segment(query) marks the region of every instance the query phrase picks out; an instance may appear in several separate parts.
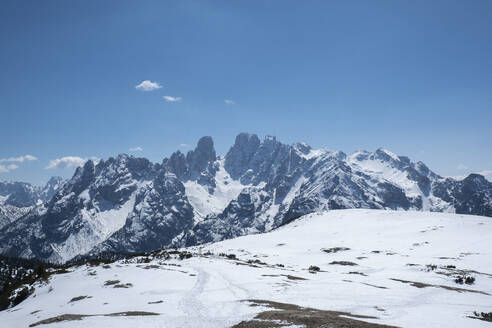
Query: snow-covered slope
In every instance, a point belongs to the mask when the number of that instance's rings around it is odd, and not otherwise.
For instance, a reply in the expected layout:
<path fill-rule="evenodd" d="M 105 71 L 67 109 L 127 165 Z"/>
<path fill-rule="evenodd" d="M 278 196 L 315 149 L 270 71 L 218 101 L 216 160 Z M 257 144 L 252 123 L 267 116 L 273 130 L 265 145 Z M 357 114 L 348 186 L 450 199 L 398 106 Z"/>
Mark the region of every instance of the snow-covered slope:
<path fill-rule="evenodd" d="M 8 328 L 25 327 L 50 318 L 81 320 L 53 322 L 46 327 L 230 327 L 243 321 L 242 328 L 259 313 L 261 318 L 279 319 L 287 326 L 301 327 L 302 319 L 335 327 L 334 320 L 343 320 L 351 327 L 368 327 L 359 321 L 402 327 L 489 327 L 491 323 L 471 318 L 474 312 L 492 312 L 492 221 L 486 217 L 441 213 L 370 210 L 335 210 L 324 213 L 307 215 L 268 233 L 245 236 L 217 243 L 194 247 L 172 253 L 158 252 L 144 257 L 93 266 L 88 264 L 70 268 L 70 273 L 54 274 L 47 283 L 36 283 L 34 294 L 16 307 L 0 312 L 0 322 Z M 473 284 L 457 284 L 454 279 L 461 276 L 476 278 Z M 85 317 L 58 317 L 65 314 L 92 315 Z M 276 327 L 272 321 L 266 321 L 261 327 Z M 343 311 L 345 315 L 325 311 Z M 356 314 L 373 318 L 355 318 Z"/>
<path fill-rule="evenodd" d="M 187 197 L 191 205 L 193 206 L 196 220 L 199 222 L 205 217 L 211 214 L 221 213 L 232 200 L 236 198 L 245 186 L 238 181 L 231 178 L 229 174 L 224 167 L 224 160 L 222 159 L 216 162 L 218 168 L 214 176 L 215 187 L 211 189 L 206 185 L 201 184 L 195 180 L 188 180 L 184 182 Z"/>

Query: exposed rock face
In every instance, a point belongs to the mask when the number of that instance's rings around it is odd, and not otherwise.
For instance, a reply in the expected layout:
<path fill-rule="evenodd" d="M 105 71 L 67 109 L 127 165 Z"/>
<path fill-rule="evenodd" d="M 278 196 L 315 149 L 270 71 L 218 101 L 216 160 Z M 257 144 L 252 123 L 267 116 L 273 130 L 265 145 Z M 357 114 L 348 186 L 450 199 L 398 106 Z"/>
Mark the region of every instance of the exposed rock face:
<path fill-rule="evenodd" d="M 236 138 L 234 144 L 229 151 L 226 156 L 225 165 L 226 170 L 230 173 L 231 177 L 235 179 L 240 179 L 246 172 L 248 170 L 253 157 L 256 153 L 260 145 L 260 141 L 257 135 L 252 134 L 240 133 Z"/>
<path fill-rule="evenodd" d="M 492 216 L 492 183 L 479 174 L 471 174 L 463 180 L 456 180 L 448 178 L 437 181 L 432 187 L 433 192 L 436 196 L 453 205 L 455 209 L 456 213 L 465 214 L 470 214 L 486 216 Z"/>
<path fill-rule="evenodd" d="M 31 211 L 33 207 L 32 206 L 22 207 L 18 207 L 10 205 L 0 205 L 0 229 L 14 222 L 21 217 L 25 215 Z"/>
<path fill-rule="evenodd" d="M 142 252 L 153 250 L 170 246 L 174 238 L 183 232 L 189 229 L 193 226 L 193 208 L 187 201 L 183 184 L 173 174 L 162 171 L 157 175 L 155 179 L 144 188 L 139 189 L 135 197 L 135 205 L 132 211 L 128 215 L 124 226 L 103 243 L 95 248 L 91 253 L 96 254 L 101 251 L 109 251 L 123 253 L 129 253 Z"/>
<path fill-rule="evenodd" d="M 207 136 L 200 139 L 196 148 L 194 151 L 189 151 L 186 157 L 188 164 L 190 168 L 190 172 L 192 172 L 192 176 L 200 173 L 206 169 L 210 162 L 214 162 L 216 159 L 216 154 L 213 143 L 212 138 Z"/>
<path fill-rule="evenodd" d="M 37 258 L 57 262 L 63 262 L 84 254 L 96 255 L 102 252 L 144 252 L 166 247 L 192 245 L 248 234 L 268 231 L 304 214 L 331 209 L 360 208 L 441 211 L 492 216 L 492 183 L 480 175 L 472 174 L 463 180 L 445 179 L 434 173 L 421 162 L 414 163 L 409 158 L 396 155 L 384 149 L 379 149 L 373 152 L 360 151 L 348 156 L 344 152 L 312 148 L 304 142 L 286 146 L 268 135 L 262 142 L 255 134 L 240 133 L 224 158 L 217 157 L 212 139 L 208 137 L 201 138 L 195 149 L 185 154 L 177 151 L 157 165 L 145 159 L 122 155 L 95 164 L 91 160 L 78 169 L 69 181 L 50 180 L 44 192 L 31 197 L 28 188 L 22 185 L 11 203 L 23 198 L 25 204 L 39 204 L 16 220 L 4 218 L 15 215 L 0 211 L 0 221 L 8 221 L 0 232 L 0 252 L 7 255 Z M 3 194 L 4 203 L 15 193 Z"/>
<path fill-rule="evenodd" d="M 166 168 L 168 170 L 173 173 L 182 181 L 194 180 L 203 185 L 206 185 L 210 187 L 210 191 L 213 191 L 215 184 L 215 174 L 217 170 L 217 166 L 215 162 L 217 158 L 212 138 L 208 136 L 201 138 L 198 142 L 197 147 L 187 153 L 186 157 L 179 151 L 173 153 L 169 159 L 164 159 L 163 164 Z"/>
<path fill-rule="evenodd" d="M 323 150 L 314 150 L 305 143 L 297 143 L 290 146 L 282 144 L 272 137 L 267 137 L 261 143 L 256 135 L 240 134 L 225 158 L 225 167 L 231 176 L 247 186 L 222 212 L 210 215 L 185 235 L 182 244 L 186 245 L 214 241 L 246 234 L 267 231 L 304 214 L 331 209 L 362 208 L 438 211 L 448 211 L 463 214 L 491 215 L 492 202 L 491 197 L 492 184 L 479 175 L 472 175 L 461 181 L 443 178 L 433 172 L 421 162 L 413 163 L 408 157 L 396 155 L 382 148 L 374 152 L 360 151 L 348 156 L 342 152 Z"/>
<path fill-rule="evenodd" d="M 39 195 L 39 200 L 42 202 L 46 202 L 51 199 L 56 192 L 64 186 L 62 185 L 66 182 L 63 178 L 55 176 L 50 178 L 50 179 L 44 187 L 40 190 Z"/>
<path fill-rule="evenodd" d="M 84 166 L 77 169 L 73 177 L 47 202 L 13 224 L 0 231 L 0 249 L 2 253 L 13 256 L 33 257 L 54 262 L 64 262 L 78 255 L 88 253 L 94 248 L 119 252 L 138 252 L 167 246 L 173 238 L 193 223 L 193 212 L 185 197 L 183 184 L 172 174 L 167 173 L 161 165 L 150 163 L 146 158 L 135 158 L 124 154 L 95 164 L 88 160 Z M 152 239 L 149 235 L 159 236 Z"/>

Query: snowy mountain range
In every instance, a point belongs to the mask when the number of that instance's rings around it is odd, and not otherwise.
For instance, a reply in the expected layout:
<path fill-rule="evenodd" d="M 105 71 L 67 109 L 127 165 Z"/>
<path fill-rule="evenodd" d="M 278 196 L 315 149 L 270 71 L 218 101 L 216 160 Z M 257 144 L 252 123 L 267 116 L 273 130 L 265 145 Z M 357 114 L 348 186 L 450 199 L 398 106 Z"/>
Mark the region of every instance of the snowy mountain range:
<path fill-rule="evenodd" d="M 492 184 L 481 175 L 472 174 L 462 180 L 440 177 L 421 162 L 413 162 L 405 156 L 398 156 L 385 149 L 379 149 L 373 152 L 361 151 L 348 155 L 340 151 L 313 149 L 305 143 L 284 144 L 269 136 L 262 141 L 254 134 L 241 133 L 237 136 L 234 144 L 224 157 L 217 156 L 211 136 L 201 138 L 195 149 L 185 154 L 177 151 L 160 163 L 153 163 L 144 158 L 137 158 L 123 154 L 95 163 L 89 160 L 45 202 L 32 202 L 33 208 L 20 218 L 13 218 L 0 231 L 0 253 L 11 256 L 39 259 L 54 262 L 65 262 L 82 255 L 95 256 L 104 252 L 135 253 L 170 247 L 190 246 L 250 234 L 269 231 L 305 214 L 334 209 L 359 208 L 446 212 L 492 216 Z"/>

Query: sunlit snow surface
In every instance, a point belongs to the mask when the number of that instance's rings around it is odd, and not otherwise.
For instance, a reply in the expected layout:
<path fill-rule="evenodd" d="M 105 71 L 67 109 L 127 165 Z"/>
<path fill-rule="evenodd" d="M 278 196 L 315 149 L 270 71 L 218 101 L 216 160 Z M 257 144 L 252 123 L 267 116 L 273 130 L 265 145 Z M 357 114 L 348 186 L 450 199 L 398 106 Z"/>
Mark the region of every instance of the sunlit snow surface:
<path fill-rule="evenodd" d="M 442 213 L 381 211 L 375 210 L 340 210 L 305 216 L 270 233 L 246 236 L 200 247 L 188 248 L 193 253 L 205 254 L 208 250 L 215 255 L 195 256 L 189 259 L 157 260 L 142 264 L 118 262 L 110 264 L 110 268 L 82 266 L 72 269 L 72 273 L 54 275 L 48 284 L 36 287 L 35 293 L 16 307 L 0 313 L 0 327 L 25 327 L 40 320 L 63 314 L 103 314 L 128 311 L 152 311 L 162 315 L 143 317 L 89 317 L 82 320 L 54 323 L 43 327 L 229 327 L 241 321 L 250 319 L 266 308 L 249 306 L 240 300 L 259 299 L 276 301 L 327 310 L 336 310 L 379 317 L 370 322 L 406 327 L 490 327 L 490 323 L 468 318 L 475 311 L 491 312 L 492 306 L 492 290 L 492 223 L 490 218 Z M 474 285 L 459 285 L 454 282 L 454 271 L 442 268 L 451 264 L 462 270 L 472 270 L 476 280 Z M 122 284 L 131 283 L 133 288 L 117 288 L 103 285 L 107 280 L 119 280 Z M 419 288 L 391 279 L 397 279 L 428 284 L 436 287 Z M 328 253 L 321 249 L 345 246 L 351 250 Z M 358 266 L 332 265 L 332 261 L 352 261 Z M 444 289 L 438 285 L 484 292 L 478 293 Z M 307 270 L 310 265 L 320 266 L 321 272 L 314 274 Z M 235 254 L 238 260 L 227 259 L 219 253 Z M 93 296 L 76 302 L 68 302 L 76 296 Z M 247 260 L 260 260 L 263 264 L 247 265 Z M 284 274 L 307 279 L 308 280 L 290 280 Z M 430 264 L 438 265 L 435 270 L 425 269 Z"/>
<path fill-rule="evenodd" d="M 84 207 L 81 211 L 82 218 L 85 225 L 76 233 L 70 235 L 66 240 L 61 243 L 51 245 L 57 256 L 63 261 L 67 261 L 79 254 L 83 254 L 89 252 L 92 248 L 108 238 L 113 233 L 123 226 L 128 215 L 133 210 L 136 195 L 133 193 L 127 202 L 120 207 L 104 211 L 98 212 L 94 210 L 88 212 Z M 84 192 L 79 196 L 84 199 Z"/>
<path fill-rule="evenodd" d="M 219 169 L 216 173 L 215 178 L 215 183 L 216 185 L 212 192 L 209 191 L 208 186 L 199 184 L 196 180 L 189 180 L 184 183 L 187 199 L 194 208 L 196 221 L 200 221 L 209 214 L 219 213 L 223 211 L 230 202 L 238 196 L 241 191 L 246 186 L 241 184 L 238 180 L 233 180 L 224 168 L 224 159 L 218 161 Z"/>
<path fill-rule="evenodd" d="M 402 189 L 407 197 L 421 197 L 422 201 L 422 210 L 427 211 L 433 211 L 454 212 L 455 210 L 453 206 L 440 198 L 434 196 L 431 191 L 429 195 L 424 194 L 418 185 L 417 181 L 413 180 L 408 177 L 408 172 L 404 171 L 392 166 L 386 161 L 382 161 L 378 159 L 372 159 L 368 157 L 361 160 L 357 156 L 368 152 L 359 151 L 350 155 L 348 162 L 353 169 L 363 172 L 363 173 L 376 178 L 376 184 L 380 182 L 383 179 L 397 186 Z M 386 150 L 381 149 L 382 152 L 390 157 L 397 162 L 401 160 L 396 155 Z M 373 188 L 377 188 L 374 184 Z M 366 181 L 370 184 L 372 182 Z"/>

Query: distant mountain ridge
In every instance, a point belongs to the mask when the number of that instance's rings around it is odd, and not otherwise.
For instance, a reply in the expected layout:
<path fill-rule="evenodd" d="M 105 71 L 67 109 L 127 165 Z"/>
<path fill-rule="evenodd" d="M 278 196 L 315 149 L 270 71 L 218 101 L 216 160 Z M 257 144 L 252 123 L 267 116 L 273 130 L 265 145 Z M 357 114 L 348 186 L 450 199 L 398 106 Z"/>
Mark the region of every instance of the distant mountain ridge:
<path fill-rule="evenodd" d="M 38 205 L 27 214 L 0 230 L 0 254 L 40 259 L 55 262 L 64 262 L 81 255 L 95 255 L 105 252 L 145 252 L 161 248 L 187 246 L 271 230 L 301 215 L 330 209 L 361 208 L 435 211 L 492 216 L 492 183 L 480 175 L 472 174 L 462 180 L 444 178 L 433 172 L 422 162 L 412 162 L 408 157 L 396 155 L 382 148 L 373 152 L 361 151 L 348 155 L 340 151 L 313 149 L 305 143 L 283 144 L 270 135 L 261 140 L 254 134 L 241 133 L 237 136 L 233 145 L 224 157 L 217 156 L 211 136 L 201 138 L 195 149 L 185 154 L 177 151 L 160 163 L 152 163 L 144 158 L 137 158 L 123 154 L 95 163 L 90 160 L 76 170 L 74 176 L 55 192 L 52 198 Z"/>
<path fill-rule="evenodd" d="M 28 183 L 22 182 L 0 182 L 0 228 L 13 222 L 20 217 L 28 213 L 33 207 L 49 200 L 62 185 L 64 182 L 63 178 L 54 176 L 43 187 L 34 186 Z"/>

